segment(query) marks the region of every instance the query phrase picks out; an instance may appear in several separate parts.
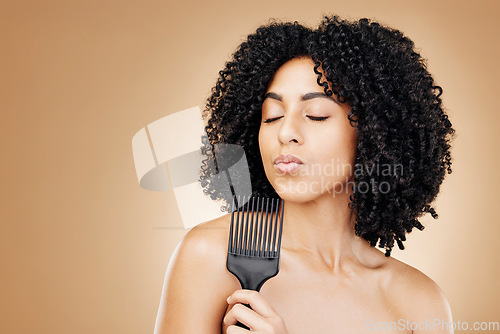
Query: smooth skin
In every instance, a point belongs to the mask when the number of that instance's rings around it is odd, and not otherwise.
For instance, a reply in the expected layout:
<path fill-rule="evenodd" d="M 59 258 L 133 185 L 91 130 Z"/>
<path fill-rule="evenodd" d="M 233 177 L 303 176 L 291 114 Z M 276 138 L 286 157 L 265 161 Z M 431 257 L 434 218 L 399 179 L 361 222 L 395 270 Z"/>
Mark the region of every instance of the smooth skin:
<path fill-rule="evenodd" d="M 355 213 L 347 206 L 351 192 L 348 182 L 353 179 L 351 171 L 356 155 L 357 134 L 347 118 L 350 106 L 321 95 L 323 88 L 316 83 L 317 76 L 313 70 L 314 63 L 309 57 L 294 58 L 280 67 L 270 83 L 262 108 L 262 119 L 259 135 L 259 143 L 266 176 L 285 203 L 284 222 L 279 274 L 264 284 L 260 292 L 241 289 L 239 281 L 225 268 L 230 214 L 201 224 L 189 231 L 177 247 L 168 266 L 154 334 L 184 333 L 227 334 L 248 333 L 302 334 L 317 333 L 454 333 L 450 329 L 440 327 L 443 322 L 452 323 L 452 316 L 448 301 L 439 286 L 422 272 L 391 257 L 387 259 L 384 254 L 354 233 Z M 274 165 L 274 160 L 279 154 L 294 153 L 304 164 L 293 174 L 280 172 Z M 440 326 L 418 328 L 414 326 L 426 322 Z M 251 331 L 235 326 L 238 320 L 250 327 Z M 250 309 L 241 304 L 251 304 Z M 398 325 L 390 327 L 390 321 Z"/>

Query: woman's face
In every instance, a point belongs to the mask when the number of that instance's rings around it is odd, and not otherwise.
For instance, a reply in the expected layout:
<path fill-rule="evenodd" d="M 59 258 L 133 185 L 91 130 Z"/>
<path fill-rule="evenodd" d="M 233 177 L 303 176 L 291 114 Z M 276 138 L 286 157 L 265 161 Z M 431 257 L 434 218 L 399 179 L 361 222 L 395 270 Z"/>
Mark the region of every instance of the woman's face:
<path fill-rule="evenodd" d="M 259 134 L 259 147 L 266 175 L 276 192 L 285 200 L 301 202 L 312 200 L 320 196 L 334 196 L 352 186 L 356 154 L 357 138 L 356 129 L 351 126 L 347 117 L 350 107 L 347 103 L 340 104 L 325 95 L 323 88 L 316 83 L 317 77 L 313 70 L 314 62 L 309 58 L 295 58 L 286 63 L 278 69 L 268 87 L 262 107 L 262 116 Z"/>

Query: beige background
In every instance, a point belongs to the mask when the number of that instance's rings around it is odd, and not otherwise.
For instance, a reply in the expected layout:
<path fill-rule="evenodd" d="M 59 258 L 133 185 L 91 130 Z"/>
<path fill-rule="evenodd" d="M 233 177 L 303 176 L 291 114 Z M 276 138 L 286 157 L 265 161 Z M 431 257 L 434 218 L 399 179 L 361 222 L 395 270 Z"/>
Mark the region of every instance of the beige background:
<path fill-rule="evenodd" d="M 353 18 L 368 16 L 400 29 L 412 38 L 429 62 L 429 68 L 444 91 L 444 101 L 457 134 L 453 149 L 454 159 L 453 173 L 446 179 L 436 205 L 440 218 L 435 221 L 429 216 L 424 219 L 425 231 L 411 233 L 405 252 L 395 251 L 394 256 L 420 269 L 440 285 L 449 299 L 455 321 L 500 321 L 500 278 L 498 237 L 500 233 L 498 213 L 500 115 L 498 108 L 500 6 L 498 1 L 421 1 L 414 3 L 407 1 L 203 1 L 174 3 L 167 1 L 16 1 L 0 0 L 0 134 L 1 138 L 0 263 L 0 333 L 148 333 L 153 329 L 166 267 L 173 249 L 186 231 L 169 227 L 181 225 L 172 193 L 146 191 L 140 188 L 136 178 L 131 149 L 132 136 L 141 128 L 165 115 L 197 105 L 202 106 L 221 68 L 244 37 L 272 17 L 302 22 L 314 28 L 324 14 L 336 13 Z"/>

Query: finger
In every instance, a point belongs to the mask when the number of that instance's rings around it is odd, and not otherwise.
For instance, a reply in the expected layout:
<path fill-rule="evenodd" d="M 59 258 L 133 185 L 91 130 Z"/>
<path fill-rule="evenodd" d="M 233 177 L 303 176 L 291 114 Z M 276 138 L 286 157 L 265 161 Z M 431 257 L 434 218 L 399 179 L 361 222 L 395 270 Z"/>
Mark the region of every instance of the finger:
<path fill-rule="evenodd" d="M 251 328 L 255 329 L 257 325 L 263 321 L 263 318 L 253 310 L 243 305 L 238 303 L 238 304 L 233 305 L 232 309 L 227 313 L 223 320 L 224 324 L 231 326 L 237 324 L 238 321 Z"/>
<path fill-rule="evenodd" d="M 239 327 L 235 325 L 233 325 L 228 327 L 226 333 L 229 334 L 246 334 L 250 333 L 249 330 Z"/>
<path fill-rule="evenodd" d="M 244 289 L 240 289 L 235 291 L 227 300 L 229 304 L 240 303 L 249 304 L 252 309 L 259 314 L 264 317 L 268 318 L 276 316 L 276 312 L 263 296 L 258 291 Z"/>

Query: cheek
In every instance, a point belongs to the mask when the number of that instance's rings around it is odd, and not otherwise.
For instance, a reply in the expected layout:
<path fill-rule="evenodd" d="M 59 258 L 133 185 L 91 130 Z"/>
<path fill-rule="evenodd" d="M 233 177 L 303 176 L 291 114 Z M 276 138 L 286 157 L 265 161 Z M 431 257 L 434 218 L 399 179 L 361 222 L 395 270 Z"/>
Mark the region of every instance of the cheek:
<path fill-rule="evenodd" d="M 264 145 L 262 146 L 268 145 L 269 141 L 269 139 L 271 136 L 271 130 L 265 127 L 260 127 L 259 130 L 258 139 L 259 137 L 259 145 Z"/>
<path fill-rule="evenodd" d="M 266 135 L 265 131 L 263 131 L 259 130 L 258 141 L 259 146 L 260 154 L 264 163 L 265 163 L 265 160 L 264 159 L 266 155 L 268 149 L 269 143 L 268 145 L 268 140 L 266 140 Z"/>
<path fill-rule="evenodd" d="M 262 155 L 262 150 L 264 149 L 263 146 L 263 138 L 262 140 L 263 134 L 261 130 L 259 130 L 258 139 L 258 141 L 259 149 Z"/>
<path fill-rule="evenodd" d="M 329 132 L 318 136 L 316 142 L 326 143 L 322 146 L 319 146 L 319 154 L 325 162 L 331 162 L 333 158 L 336 161 L 340 161 L 344 163 L 354 163 L 354 159 L 355 159 L 357 142 L 355 129 L 337 128 Z"/>

